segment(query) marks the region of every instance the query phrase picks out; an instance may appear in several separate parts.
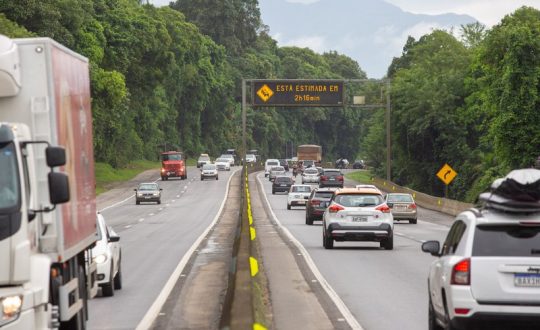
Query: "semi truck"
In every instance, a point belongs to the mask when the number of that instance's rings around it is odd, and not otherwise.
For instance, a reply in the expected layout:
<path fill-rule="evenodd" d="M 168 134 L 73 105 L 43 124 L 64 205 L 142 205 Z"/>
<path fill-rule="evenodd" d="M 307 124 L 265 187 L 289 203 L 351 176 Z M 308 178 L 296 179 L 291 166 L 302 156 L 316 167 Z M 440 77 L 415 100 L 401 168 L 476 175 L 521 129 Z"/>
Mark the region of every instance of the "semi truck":
<path fill-rule="evenodd" d="M 297 160 L 299 161 L 303 161 L 310 160 L 315 162 L 316 163 L 320 163 L 322 160 L 322 147 L 318 145 L 299 145 L 297 148 Z"/>
<path fill-rule="evenodd" d="M 88 315 L 87 300 L 96 294 L 96 266 L 91 252 L 96 240 L 96 218 L 95 185 L 89 74 L 88 60 L 49 38 L 10 39 L 0 34 L 0 329 L 84 329 Z"/>

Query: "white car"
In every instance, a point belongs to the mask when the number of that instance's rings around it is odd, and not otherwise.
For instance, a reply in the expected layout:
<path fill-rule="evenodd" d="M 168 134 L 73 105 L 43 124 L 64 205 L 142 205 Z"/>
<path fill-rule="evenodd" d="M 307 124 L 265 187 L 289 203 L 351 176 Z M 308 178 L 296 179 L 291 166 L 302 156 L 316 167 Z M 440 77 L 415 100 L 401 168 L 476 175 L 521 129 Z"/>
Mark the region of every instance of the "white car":
<path fill-rule="evenodd" d="M 216 168 L 219 170 L 225 170 L 230 171 L 230 167 L 231 167 L 229 159 L 225 158 L 217 158 L 215 161 Z"/>
<path fill-rule="evenodd" d="M 272 167 L 269 173 L 269 181 L 272 181 L 278 176 L 286 175 L 286 171 L 284 167 L 282 166 L 276 166 Z"/>
<path fill-rule="evenodd" d="M 216 165 L 214 164 L 206 164 L 202 166 L 201 173 L 201 181 L 202 181 L 207 178 L 218 180 L 218 170 Z"/>
<path fill-rule="evenodd" d="M 272 167 L 276 166 L 280 166 L 280 163 L 278 159 L 267 159 L 265 163 L 265 177 L 269 176 L 270 171 Z"/>
<path fill-rule="evenodd" d="M 234 155 L 230 154 L 223 154 L 218 158 L 223 158 L 228 160 L 231 167 L 235 165 L 235 159 Z"/>
<path fill-rule="evenodd" d="M 319 172 L 316 167 L 311 167 L 306 169 L 305 169 L 302 174 L 302 183 L 319 183 L 320 178 L 319 176 Z"/>
<path fill-rule="evenodd" d="M 498 189 L 480 196 L 479 200 L 485 203 L 481 209 L 470 209 L 457 216 L 441 248 L 439 241 L 428 241 L 422 244 L 422 250 L 438 257 L 430 266 L 428 281 L 428 290 L 429 300 L 428 311 L 429 329 L 454 329 L 458 328 L 477 329 L 539 329 L 540 319 L 540 202 L 538 198 L 538 187 L 532 194 L 537 196 L 528 201 L 517 200 L 499 195 Z M 540 182 L 540 171 L 532 169 L 520 170 L 523 179 L 529 174 L 522 171 L 536 171 L 536 188 Z M 515 178 L 506 188 L 509 193 L 508 186 L 515 187 L 520 178 Z M 513 198 L 527 194 L 514 191 Z"/>
<path fill-rule="evenodd" d="M 332 249 L 335 241 L 371 241 L 380 242 L 380 246 L 388 250 L 393 250 L 393 228 L 394 230 L 393 218 L 390 208 L 385 204 L 384 199 L 380 191 L 370 188 L 357 189 L 355 188 L 343 188 L 335 191 L 334 195 L 329 205 L 323 215 L 323 246 L 327 249 Z"/>
<path fill-rule="evenodd" d="M 305 206 L 308 199 L 311 193 L 312 189 L 311 185 L 303 185 L 293 184 L 290 189 L 288 194 L 287 205 L 287 209 L 290 210 L 292 206 Z"/>
<path fill-rule="evenodd" d="M 252 154 L 246 154 L 246 163 L 256 163 L 256 155 Z"/>
<path fill-rule="evenodd" d="M 103 296 L 114 296 L 114 290 L 120 290 L 122 286 L 121 257 L 120 237 L 115 233 L 112 227 L 107 226 L 104 218 L 101 213 L 97 213 L 97 239 L 95 247 L 92 250 L 92 256 L 97 265 L 97 284 L 101 287 Z"/>

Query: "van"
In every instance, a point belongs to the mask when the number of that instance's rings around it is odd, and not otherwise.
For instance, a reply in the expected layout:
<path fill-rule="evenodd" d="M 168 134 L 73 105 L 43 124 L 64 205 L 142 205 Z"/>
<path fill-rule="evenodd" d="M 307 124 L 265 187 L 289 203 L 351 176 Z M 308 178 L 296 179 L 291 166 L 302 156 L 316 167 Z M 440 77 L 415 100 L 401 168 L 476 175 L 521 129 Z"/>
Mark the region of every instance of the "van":
<path fill-rule="evenodd" d="M 269 174 L 271 168 L 275 166 L 280 166 L 280 163 L 278 159 L 267 159 L 265 163 L 265 176 L 266 178 Z"/>

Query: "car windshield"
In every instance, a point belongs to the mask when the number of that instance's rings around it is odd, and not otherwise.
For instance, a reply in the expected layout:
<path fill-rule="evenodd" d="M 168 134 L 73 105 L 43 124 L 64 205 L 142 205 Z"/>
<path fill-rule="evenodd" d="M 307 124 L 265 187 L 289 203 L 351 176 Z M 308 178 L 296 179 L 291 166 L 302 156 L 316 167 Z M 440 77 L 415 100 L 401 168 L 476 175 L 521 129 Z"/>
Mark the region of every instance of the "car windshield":
<path fill-rule="evenodd" d="M 210 160 L 209 156 L 200 156 L 199 159 L 199 161 L 206 161 Z"/>
<path fill-rule="evenodd" d="M 516 225 L 498 225 L 496 226 L 491 225 L 487 226 L 477 226 L 475 231 L 472 256 L 487 256 L 514 257 L 520 256 L 537 258 L 540 254 L 540 227 L 527 227 Z M 495 244 L 492 242 L 498 242 Z"/>
<path fill-rule="evenodd" d="M 215 170 L 216 168 L 214 164 L 205 164 L 207 165 L 203 165 L 203 170 Z"/>
<path fill-rule="evenodd" d="M 162 154 L 161 157 L 162 161 L 169 161 L 173 160 L 174 161 L 183 160 L 183 155 L 180 153 L 176 153 L 172 154 Z"/>
<path fill-rule="evenodd" d="M 138 189 L 141 190 L 157 190 L 158 188 L 157 184 L 147 183 L 145 184 L 140 184 Z"/>
<path fill-rule="evenodd" d="M 335 196 L 335 202 L 341 205 L 348 207 L 359 207 L 374 206 L 378 205 L 382 203 L 382 196 L 374 194 L 340 194 Z"/>
<path fill-rule="evenodd" d="M 409 203 L 413 202 L 413 199 L 411 195 L 401 195 L 389 194 L 387 198 L 387 201 L 390 202 L 398 202 Z"/>
<path fill-rule="evenodd" d="M 293 186 L 292 191 L 295 192 L 307 192 L 307 193 L 311 192 L 311 187 L 309 186 Z"/>
<path fill-rule="evenodd" d="M 19 177 L 17 169 L 17 163 L 14 143 L 8 143 L 6 144 L 0 144 L 0 212 L 4 209 L 15 207 L 20 204 Z"/>

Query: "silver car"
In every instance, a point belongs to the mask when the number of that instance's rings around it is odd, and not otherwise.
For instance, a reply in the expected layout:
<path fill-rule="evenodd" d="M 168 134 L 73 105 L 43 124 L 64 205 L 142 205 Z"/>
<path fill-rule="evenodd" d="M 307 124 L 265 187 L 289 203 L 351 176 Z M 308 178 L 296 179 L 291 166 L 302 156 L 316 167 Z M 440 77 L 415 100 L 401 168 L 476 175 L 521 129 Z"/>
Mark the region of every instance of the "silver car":
<path fill-rule="evenodd" d="M 319 175 L 319 171 L 316 168 L 312 167 L 304 170 L 302 174 L 302 182 L 303 184 L 308 183 L 319 183 L 319 179 L 320 179 Z"/>
<path fill-rule="evenodd" d="M 202 166 L 201 173 L 201 181 L 202 181 L 207 178 L 218 180 L 218 170 L 216 165 L 214 164 L 206 164 Z"/>
<path fill-rule="evenodd" d="M 161 192 L 162 190 L 157 183 L 149 182 L 151 183 L 140 183 L 135 190 L 135 196 L 136 204 L 138 205 L 142 202 L 156 202 L 157 204 L 161 204 Z"/>
<path fill-rule="evenodd" d="M 386 204 L 390 207 L 392 213 L 395 220 L 408 220 L 412 224 L 417 224 L 417 208 L 416 204 L 412 195 L 407 193 L 388 193 L 385 197 Z"/>
<path fill-rule="evenodd" d="M 285 175 L 286 173 L 285 168 L 281 166 L 275 166 L 271 168 L 269 174 L 269 181 L 273 181 L 278 175 Z"/>

